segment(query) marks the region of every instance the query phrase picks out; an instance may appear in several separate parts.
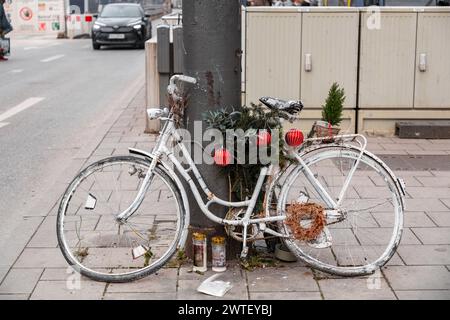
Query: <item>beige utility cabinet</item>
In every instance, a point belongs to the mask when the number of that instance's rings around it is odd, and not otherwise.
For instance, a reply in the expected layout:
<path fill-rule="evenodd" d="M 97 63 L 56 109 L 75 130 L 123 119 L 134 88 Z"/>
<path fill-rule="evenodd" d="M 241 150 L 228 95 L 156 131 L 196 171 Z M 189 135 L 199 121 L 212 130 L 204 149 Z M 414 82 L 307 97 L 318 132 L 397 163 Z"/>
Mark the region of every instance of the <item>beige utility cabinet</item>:
<path fill-rule="evenodd" d="M 300 94 L 306 108 L 321 108 L 328 94 L 328 90 L 333 82 L 338 82 L 340 86 L 344 88 L 346 93 L 345 108 L 356 108 L 357 65 L 358 61 L 358 33 L 359 15 L 358 11 L 349 9 L 340 10 L 336 7 L 336 11 L 328 10 L 321 12 L 302 12 L 302 57 Z"/>
<path fill-rule="evenodd" d="M 362 12 L 361 23 L 361 34 L 359 108 L 413 108 L 415 66 L 416 24 L 417 14 L 411 10 L 404 11 L 394 9 L 384 8 L 379 17 L 379 29 L 369 28 L 367 22 L 374 13 L 366 11 Z"/>
<path fill-rule="evenodd" d="M 450 12 L 430 12 L 426 11 L 418 14 L 417 41 L 416 62 L 415 75 L 416 73 L 415 90 L 415 99 L 414 106 L 416 109 L 423 108 L 450 108 Z"/>
<path fill-rule="evenodd" d="M 259 103 L 258 99 L 262 96 L 271 96 L 286 99 L 299 99 L 300 68 L 301 32 L 301 14 L 298 12 L 285 12 L 281 10 L 267 12 L 249 11 L 246 17 L 246 44 L 245 48 L 246 52 L 246 104 L 255 103 Z"/>

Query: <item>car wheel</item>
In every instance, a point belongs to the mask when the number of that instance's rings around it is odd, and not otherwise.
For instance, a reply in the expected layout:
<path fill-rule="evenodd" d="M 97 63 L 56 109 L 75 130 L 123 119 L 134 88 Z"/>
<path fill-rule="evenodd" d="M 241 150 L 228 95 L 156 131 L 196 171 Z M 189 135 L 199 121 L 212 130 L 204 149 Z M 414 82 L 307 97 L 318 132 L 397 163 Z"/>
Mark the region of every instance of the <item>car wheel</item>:
<path fill-rule="evenodd" d="M 145 49 L 145 40 L 139 42 L 137 42 L 136 47 L 138 49 Z"/>
<path fill-rule="evenodd" d="M 93 49 L 95 50 L 99 50 L 101 47 L 101 45 L 96 43 L 96 42 L 91 43 L 93 44 Z"/>

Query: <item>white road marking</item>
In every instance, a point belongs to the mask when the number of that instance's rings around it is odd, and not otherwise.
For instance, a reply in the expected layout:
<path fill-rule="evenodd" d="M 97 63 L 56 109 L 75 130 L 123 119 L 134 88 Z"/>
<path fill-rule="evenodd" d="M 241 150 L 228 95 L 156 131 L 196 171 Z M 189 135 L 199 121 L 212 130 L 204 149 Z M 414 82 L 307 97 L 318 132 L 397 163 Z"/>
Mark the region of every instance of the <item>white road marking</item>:
<path fill-rule="evenodd" d="M 24 71 L 23 69 L 14 69 L 9 72 L 11 73 L 20 73 Z"/>
<path fill-rule="evenodd" d="M 8 125 L 10 123 L 0 123 L 0 128 L 1 128 Z"/>
<path fill-rule="evenodd" d="M 25 47 L 24 50 L 26 51 L 35 49 L 39 49 L 39 47 Z"/>
<path fill-rule="evenodd" d="M 0 115 L 0 122 L 1 122 L 25 110 L 40 102 L 46 98 L 40 97 L 33 97 L 27 99 L 18 105 L 1 114 Z"/>
<path fill-rule="evenodd" d="M 64 54 L 60 54 L 62 55 L 58 55 L 54 56 L 41 60 L 41 62 L 45 62 L 44 63 L 53 61 L 61 58 L 65 56 Z"/>
<path fill-rule="evenodd" d="M 52 47 L 61 45 L 61 43 L 51 43 L 45 46 L 47 48 L 48 47 Z"/>

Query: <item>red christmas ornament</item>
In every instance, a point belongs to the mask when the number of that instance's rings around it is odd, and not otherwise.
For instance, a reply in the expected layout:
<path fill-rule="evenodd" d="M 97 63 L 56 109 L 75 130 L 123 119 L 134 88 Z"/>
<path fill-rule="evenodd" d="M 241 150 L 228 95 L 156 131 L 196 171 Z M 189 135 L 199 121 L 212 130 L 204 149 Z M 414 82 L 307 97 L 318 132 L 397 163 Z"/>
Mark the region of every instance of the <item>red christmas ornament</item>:
<path fill-rule="evenodd" d="M 304 140 L 304 136 L 301 130 L 297 129 L 290 129 L 285 135 L 285 140 L 288 145 L 292 147 L 296 147 L 301 145 L 302 144 Z"/>
<path fill-rule="evenodd" d="M 266 130 L 260 130 L 257 136 L 257 146 L 266 146 L 270 144 L 271 142 L 271 133 Z"/>
<path fill-rule="evenodd" d="M 230 152 L 225 148 L 222 148 L 215 150 L 214 157 L 215 164 L 221 166 L 226 166 L 230 164 L 231 156 Z"/>

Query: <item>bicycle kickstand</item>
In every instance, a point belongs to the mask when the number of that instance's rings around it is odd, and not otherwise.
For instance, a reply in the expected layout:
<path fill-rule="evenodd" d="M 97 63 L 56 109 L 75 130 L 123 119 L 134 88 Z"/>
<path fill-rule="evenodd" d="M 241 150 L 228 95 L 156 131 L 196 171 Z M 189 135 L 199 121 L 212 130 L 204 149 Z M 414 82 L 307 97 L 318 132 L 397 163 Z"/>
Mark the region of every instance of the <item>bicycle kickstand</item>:
<path fill-rule="evenodd" d="M 244 223 L 243 228 L 243 245 L 242 250 L 240 256 L 241 259 L 246 259 L 247 255 L 248 255 L 248 251 L 249 249 L 247 245 L 247 228 L 248 224 L 246 223 Z"/>

